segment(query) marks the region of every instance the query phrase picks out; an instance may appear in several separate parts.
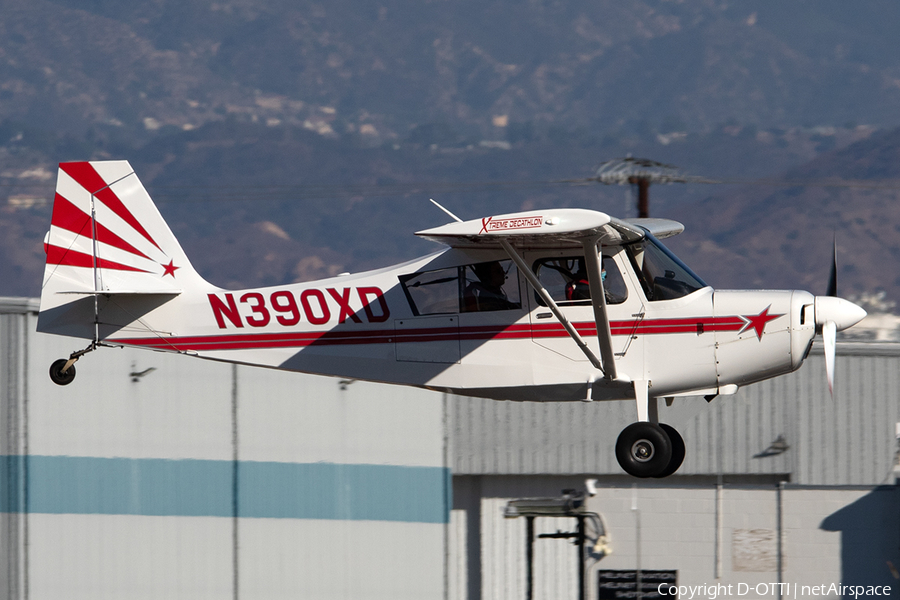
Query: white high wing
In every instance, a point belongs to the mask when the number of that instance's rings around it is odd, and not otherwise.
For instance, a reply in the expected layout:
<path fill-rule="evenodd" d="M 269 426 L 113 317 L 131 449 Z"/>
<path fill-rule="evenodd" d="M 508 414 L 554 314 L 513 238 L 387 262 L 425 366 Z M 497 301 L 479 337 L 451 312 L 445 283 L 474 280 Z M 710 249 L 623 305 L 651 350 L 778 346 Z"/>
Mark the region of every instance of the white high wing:
<path fill-rule="evenodd" d="M 624 429 L 615 446 L 622 469 L 638 477 L 664 477 L 676 472 L 684 457 L 684 444 L 678 432 L 658 420 L 657 399 L 677 396 L 733 394 L 740 386 L 797 370 L 807 355 L 817 331 L 825 332 L 826 354 L 833 362 L 835 332 L 856 324 L 866 313 L 845 299 L 796 291 L 714 291 L 657 240 L 682 232 L 681 224 L 663 219 L 617 219 L 596 211 L 572 209 L 539 210 L 452 223 L 416 234 L 447 245 L 434 254 L 385 269 L 310 282 L 236 291 L 220 289 L 199 277 L 127 161 L 61 163 L 50 230 L 45 241 L 47 256 L 37 331 L 86 339 L 89 346 L 50 366 L 53 381 L 68 385 L 75 377 L 74 361 L 99 346 L 126 346 L 187 354 L 215 360 L 413 386 L 485 398 L 536 401 L 632 400 L 637 404 L 637 421 Z"/>

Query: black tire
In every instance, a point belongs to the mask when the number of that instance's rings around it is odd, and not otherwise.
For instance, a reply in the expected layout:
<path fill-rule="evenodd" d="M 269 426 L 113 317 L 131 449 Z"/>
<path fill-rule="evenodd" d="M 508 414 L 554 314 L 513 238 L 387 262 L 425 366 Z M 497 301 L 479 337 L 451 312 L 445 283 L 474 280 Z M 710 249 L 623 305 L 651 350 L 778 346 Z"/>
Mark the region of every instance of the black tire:
<path fill-rule="evenodd" d="M 683 439 L 679 432 L 671 426 L 667 424 L 660 423 L 659 425 L 667 435 L 670 441 L 672 449 L 672 454 L 669 462 L 666 468 L 660 473 L 653 477 L 660 478 L 667 477 L 675 473 L 680 467 L 683 462 L 686 453 L 685 446 Z"/>
<path fill-rule="evenodd" d="M 616 457 L 621 467 L 630 475 L 643 478 L 656 476 L 668 467 L 672 454 L 672 447 L 668 436 L 658 424 L 646 422 L 637 422 L 630 425 L 621 432 L 616 442 Z"/>
<path fill-rule="evenodd" d="M 63 374 L 62 370 L 68 361 L 65 359 L 58 359 L 51 364 L 49 371 L 51 380 L 58 385 L 67 385 L 73 381 L 76 375 L 74 364 L 69 367 Z"/>

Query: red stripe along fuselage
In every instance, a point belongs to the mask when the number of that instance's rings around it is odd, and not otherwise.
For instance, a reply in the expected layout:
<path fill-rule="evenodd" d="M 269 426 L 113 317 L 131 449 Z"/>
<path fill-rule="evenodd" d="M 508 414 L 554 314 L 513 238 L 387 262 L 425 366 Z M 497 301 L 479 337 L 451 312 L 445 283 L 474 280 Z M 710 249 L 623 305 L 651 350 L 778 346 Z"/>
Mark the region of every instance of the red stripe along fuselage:
<path fill-rule="evenodd" d="M 183 336 L 109 339 L 110 342 L 133 346 L 181 351 L 204 351 L 295 347 L 300 348 L 317 345 L 359 345 L 441 341 L 548 338 L 563 338 L 569 336 L 561 324 L 553 323 L 535 325 L 518 323 L 506 326 L 478 326 L 444 327 L 396 330 L 392 329 L 369 329 L 333 331 L 302 331 L 278 333 L 250 333 L 197 336 Z M 711 317 L 614 321 L 610 323 L 612 335 L 694 334 L 717 331 L 741 331 L 746 325 L 745 319 L 739 316 Z M 596 336 L 596 325 L 592 322 L 573 323 L 580 335 Z"/>

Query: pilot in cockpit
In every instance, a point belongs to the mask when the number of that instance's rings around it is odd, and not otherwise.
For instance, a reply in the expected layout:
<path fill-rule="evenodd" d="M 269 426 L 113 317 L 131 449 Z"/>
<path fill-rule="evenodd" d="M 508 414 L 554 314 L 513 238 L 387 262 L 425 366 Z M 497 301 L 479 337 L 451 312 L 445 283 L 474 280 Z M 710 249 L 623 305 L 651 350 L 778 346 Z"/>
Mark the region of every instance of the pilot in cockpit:
<path fill-rule="evenodd" d="M 469 282 L 465 289 L 463 296 L 463 312 L 505 310 L 512 308 L 518 308 L 518 304 L 510 302 L 503 288 L 507 278 L 506 272 L 499 260 L 472 265 L 471 267 L 477 277 L 477 281 Z"/>

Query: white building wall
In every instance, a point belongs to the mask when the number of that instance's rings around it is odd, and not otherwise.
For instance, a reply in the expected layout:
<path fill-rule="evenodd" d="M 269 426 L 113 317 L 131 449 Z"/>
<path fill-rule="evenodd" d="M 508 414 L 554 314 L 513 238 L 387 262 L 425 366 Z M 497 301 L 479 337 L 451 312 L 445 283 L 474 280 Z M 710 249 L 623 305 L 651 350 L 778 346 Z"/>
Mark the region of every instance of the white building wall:
<path fill-rule="evenodd" d="M 263 369 L 239 368 L 238 385 L 239 454 L 241 462 L 330 463 L 368 467 L 374 465 L 432 468 L 443 465 L 442 396 L 413 389 L 300 375 Z M 258 598 L 443 598 L 445 524 L 433 524 L 356 520 L 352 506 L 338 507 L 347 520 L 241 518 L 239 525 L 241 598 Z M 416 489 L 396 489 L 399 500 L 421 505 L 444 500 L 449 490 L 430 490 L 425 497 L 415 497 Z M 380 503 L 384 489 L 363 490 L 358 493 Z M 348 478 L 340 485 L 352 485 Z"/>
<path fill-rule="evenodd" d="M 102 348 L 77 362 L 77 379 L 67 387 L 55 386 L 46 374 L 50 363 L 83 345 L 81 341 L 36 334 L 33 314 L 0 314 L 0 409 L 3 441 L 0 486 L 0 571 L 0 599 L 110 598 L 335 598 L 444 598 L 445 552 L 450 480 L 444 447 L 443 398 L 440 394 L 230 365 L 169 354 Z"/>
<path fill-rule="evenodd" d="M 233 598 L 231 570 L 232 558 L 231 528 L 228 520 L 220 518 L 81 514 L 30 514 L 28 560 L 29 570 L 27 599 L 59 599 L 174 598 Z"/>

